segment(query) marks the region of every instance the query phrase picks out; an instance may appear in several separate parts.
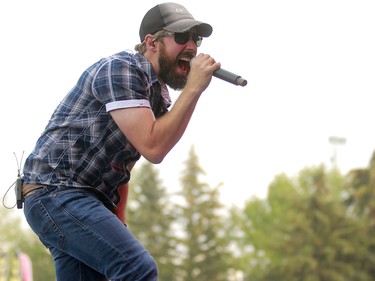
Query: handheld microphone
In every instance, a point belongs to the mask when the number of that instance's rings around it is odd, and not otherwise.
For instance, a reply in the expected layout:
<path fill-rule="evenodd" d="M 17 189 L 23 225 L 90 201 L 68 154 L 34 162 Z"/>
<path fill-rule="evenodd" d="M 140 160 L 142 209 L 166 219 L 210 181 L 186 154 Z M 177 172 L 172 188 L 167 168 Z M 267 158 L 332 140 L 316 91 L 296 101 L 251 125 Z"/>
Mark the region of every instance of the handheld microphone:
<path fill-rule="evenodd" d="M 236 74 L 230 72 L 221 68 L 220 68 L 215 71 L 214 70 L 213 76 L 233 84 L 242 86 L 242 87 L 247 85 L 247 80 L 244 79 L 240 76 Z"/>
<path fill-rule="evenodd" d="M 236 85 L 242 86 L 243 87 L 247 85 L 247 80 L 244 79 L 240 76 L 236 74 L 230 72 L 221 68 L 220 68 L 213 72 L 213 76 L 233 84 Z M 190 66 L 193 60 L 193 58 L 190 62 Z"/>

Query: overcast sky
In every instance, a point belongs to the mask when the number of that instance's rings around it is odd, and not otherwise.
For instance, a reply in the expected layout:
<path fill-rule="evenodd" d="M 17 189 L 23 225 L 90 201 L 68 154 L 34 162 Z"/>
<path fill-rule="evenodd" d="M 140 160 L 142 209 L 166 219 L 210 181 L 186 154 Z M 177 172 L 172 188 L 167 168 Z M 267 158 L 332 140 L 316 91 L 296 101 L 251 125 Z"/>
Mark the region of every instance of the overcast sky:
<path fill-rule="evenodd" d="M 374 117 L 375 71 L 375 2 L 371 0 L 327 0 L 189 1 L 180 1 L 197 19 L 211 24 L 214 30 L 211 37 L 204 39 L 199 51 L 213 56 L 226 69 L 236 73 L 248 80 L 247 87 L 235 86 L 215 78 L 200 100 L 192 120 L 182 140 L 157 168 L 166 187 L 172 191 L 178 188 L 180 174 L 190 146 L 194 145 L 202 168 L 207 172 L 204 180 L 213 186 L 223 181 L 221 193 L 223 203 L 240 205 L 253 196 L 266 197 L 268 186 L 276 174 L 283 173 L 293 176 L 306 166 L 315 166 L 323 163 L 330 167 L 333 147 L 328 140 L 331 135 L 346 138 L 346 143 L 337 147 L 337 163 L 342 172 L 355 168 L 367 166 L 375 146 Z M 17 176 L 17 167 L 13 152 L 19 157 L 25 150 L 25 158 L 30 152 L 56 106 L 86 68 L 101 58 L 126 49 L 132 50 L 139 40 L 138 33 L 140 23 L 145 12 L 160 2 L 148 0 L 127 1 L 123 0 L 82 0 L 46 1 L 15 0 L 0 2 L 1 60 L 0 74 L 2 96 L 5 100 L 0 115 L 2 134 L 0 151 L 1 185 L 1 196 Z M 175 101 L 179 92 L 170 92 Z"/>

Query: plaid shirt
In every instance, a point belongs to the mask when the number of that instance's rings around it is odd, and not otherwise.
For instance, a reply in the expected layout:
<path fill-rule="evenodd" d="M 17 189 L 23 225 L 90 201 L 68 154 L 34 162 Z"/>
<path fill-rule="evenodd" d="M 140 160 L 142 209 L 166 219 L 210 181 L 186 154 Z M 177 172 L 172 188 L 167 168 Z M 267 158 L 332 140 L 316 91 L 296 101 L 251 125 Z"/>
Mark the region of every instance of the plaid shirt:
<path fill-rule="evenodd" d="M 171 103 L 167 87 L 160 84 L 150 62 L 140 54 L 131 54 L 124 51 L 99 61 L 87 69 L 82 75 L 74 87 L 57 107 L 44 131 L 38 140 L 34 149 L 25 162 L 23 173 L 24 184 L 35 183 L 54 186 L 61 186 L 81 188 L 88 188 L 99 193 L 112 204 L 118 203 L 119 199 L 118 187 L 130 180 L 128 165 L 140 158 L 140 154 L 133 146 L 120 130 L 108 112 L 119 108 L 140 107 L 150 107 L 157 118 L 166 113 Z"/>

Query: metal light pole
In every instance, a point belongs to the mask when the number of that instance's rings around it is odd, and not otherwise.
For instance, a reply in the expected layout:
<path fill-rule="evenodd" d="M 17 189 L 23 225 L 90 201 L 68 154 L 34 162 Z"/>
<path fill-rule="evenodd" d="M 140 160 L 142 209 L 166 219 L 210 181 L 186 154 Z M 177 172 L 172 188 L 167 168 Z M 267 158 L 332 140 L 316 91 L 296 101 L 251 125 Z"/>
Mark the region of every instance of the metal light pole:
<path fill-rule="evenodd" d="M 343 145 L 346 143 L 346 139 L 342 137 L 332 136 L 330 137 L 329 138 L 329 142 L 333 147 L 333 154 L 331 158 L 331 161 L 334 168 L 337 168 L 337 146 L 339 145 Z"/>

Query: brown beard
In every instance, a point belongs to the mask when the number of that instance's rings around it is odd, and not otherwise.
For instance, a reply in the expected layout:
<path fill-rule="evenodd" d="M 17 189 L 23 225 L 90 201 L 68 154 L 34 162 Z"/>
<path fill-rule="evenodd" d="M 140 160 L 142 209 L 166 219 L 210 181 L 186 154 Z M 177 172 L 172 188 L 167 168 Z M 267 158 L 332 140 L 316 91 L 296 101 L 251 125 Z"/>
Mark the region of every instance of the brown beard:
<path fill-rule="evenodd" d="M 166 84 L 170 87 L 175 90 L 180 90 L 184 88 L 186 84 L 187 80 L 187 76 L 174 72 L 174 70 L 178 63 L 178 60 L 176 59 L 169 58 L 165 52 L 165 48 L 164 48 L 163 44 L 161 44 L 162 46 L 160 50 L 160 55 L 158 60 L 159 66 L 159 78 Z"/>

